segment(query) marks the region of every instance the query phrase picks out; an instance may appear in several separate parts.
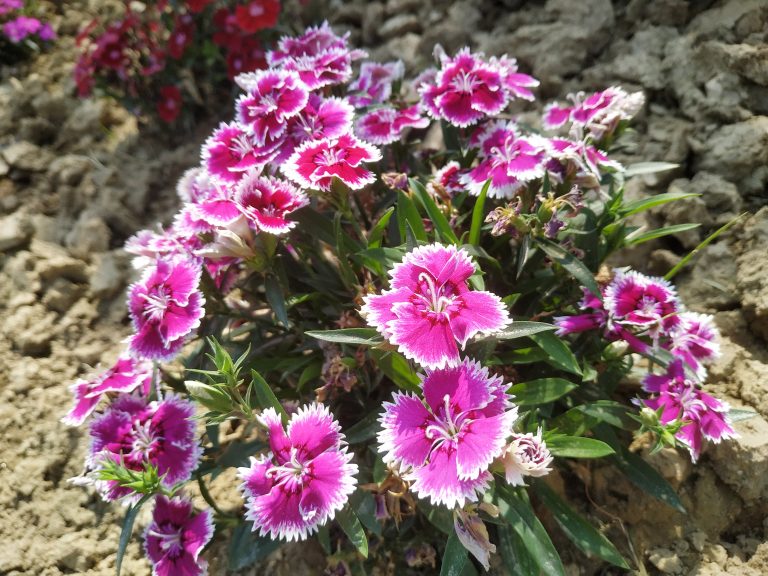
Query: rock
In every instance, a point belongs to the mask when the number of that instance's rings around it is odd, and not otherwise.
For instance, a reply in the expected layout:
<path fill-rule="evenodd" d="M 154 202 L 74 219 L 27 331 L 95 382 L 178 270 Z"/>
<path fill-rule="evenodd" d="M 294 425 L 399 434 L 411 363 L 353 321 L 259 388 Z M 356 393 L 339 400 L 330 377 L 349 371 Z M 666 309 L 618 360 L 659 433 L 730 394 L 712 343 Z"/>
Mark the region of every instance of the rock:
<path fill-rule="evenodd" d="M 749 321 L 751 330 L 763 338 L 768 340 L 768 276 L 765 272 L 768 264 L 768 207 L 764 207 L 745 223 L 744 230 L 744 243 L 745 249 L 738 259 L 737 285 L 742 296 L 741 300 L 745 315 Z"/>
<path fill-rule="evenodd" d="M 654 209 L 653 213 L 660 215 L 664 218 L 665 225 L 675 225 L 689 223 L 699 223 L 700 227 L 678 233 L 674 235 L 687 250 L 695 248 L 700 242 L 702 238 L 701 227 L 707 228 L 713 223 L 704 201 L 699 197 L 690 197 L 674 201 Z M 675 185 L 676 180 L 669 188 L 669 193 L 684 193 L 682 189 Z"/>
<path fill-rule="evenodd" d="M 727 241 L 721 241 L 709 245 L 699 253 L 695 266 L 689 268 L 686 274 L 680 276 L 676 283 L 683 300 L 698 309 L 708 309 L 725 310 L 738 304 L 740 291 L 737 278 L 738 269 L 735 249 Z"/>
<path fill-rule="evenodd" d="M 768 498 L 768 421 L 759 415 L 735 424 L 739 437 L 712 446 L 709 452 L 716 472 L 720 479 L 737 493 L 747 505 L 754 505 L 760 501 Z M 768 372 L 764 367 L 763 373 Z"/>
<path fill-rule="evenodd" d="M 45 307 L 40 304 L 20 307 L 6 320 L 4 327 L 9 335 L 13 344 L 22 354 L 30 356 L 45 356 L 49 354 L 53 335 L 56 316 L 53 312 L 49 312 Z"/>
<path fill-rule="evenodd" d="M 699 465 L 697 469 L 698 476 L 692 491 L 692 503 L 688 508 L 689 513 L 697 528 L 705 532 L 711 539 L 715 540 L 737 522 L 743 510 L 742 501 L 734 490 L 720 480 L 710 468 Z M 717 445 L 709 446 L 710 449 L 729 445 L 733 442 L 729 440 Z M 719 464 L 734 469 L 734 461 Z"/>
<path fill-rule="evenodd" d="M 409 33 L 417 33 L 421 31 L 421 21 L 417 16 L 409 14 L 398 14 L 384 21 L 379 30 L 379 35 L 385 40 L 403 36 Z"/>
<path fill-rule="evenodd" d="M 88 157 L 74 154 L 68 154 L 56 158 L 51 164 L 48 170 L 49 176 L 57 183 L 72 186 L 77 186 L 92 166 L 92 162 Z"/>
<path fill-rule="evenodd" d="M 108 249 L 111 235 L 109 228 L 101 218 L 95 215 L 84 212 L 80 217 L 66 237 L 66 246 L 74 256 L 87 260 L 95 253 L 104 252 Z"/>
<path fill-rule="evenodd" d="M 93 297 L 100 299 L 107 299 L 116 295 L 126 285 L 126 273 L 125 266 L 126 262 L 125 253 L 121 252 L 107 252 L 103 254 L 96 255 L 93 262 L 93 272 L 90 279 L 90 292 Z"/>
<path fill-rule="evenodd" d="M 104 103 L 98 99 L 82 100 L 75 110 L 71 113 L 62 127 L 59 138 L 59 143 L 68 142 L 74 142 L 85 136 L 93 137 L 95 135 L 101 134 L 101 127 L 102 123 L 101 119 L 104 109 Z"/>
<path fill-rule="evenodd" d="M 409 33 L 401 37 L 394 38 L 385 44 L 375 52 L 377 56 L 385 60 L 401 59 L 408 70 L 414 70 L 418 65 L 418 57 L 417 52 L 420 40 L 419 34 Z"/>
<path fill-rule="evenodd" d="M 666 548 L 657 548 L 652 550 L 649 556 L 650 562 L 663 573 L 668 574 L 677 574 L 682 572 L 683 566 L 681 561 L 677 554 Z"/>
<path fill-rule="evenodd" d="M 423 0 L 388 0 L 386 4 L 386 13 L 389 15 L 395 15 L 410 12 L 418 12 L 424 5 Z"/>
<path fill-rule="evenodd" d="M 80 297 L 85 291 L 85 287 L 70 281 L 64 278 L 56 278 L 47 288 L 44 296 L 42 300 L 43 304 L 49 309 L 61 313 L 67 311 Z"/>
<path fill-rule="evenodd" d="M 384 5 L 380 2 L 368 2 L 363 18 L 362 27 L 362 38 L 365 45 L 373 45 L 379 36 L 379 30 L 384 17 Z"/>
<path fill-rule="evenodd" d="M 22 247 L 29 241 L 33 232 L 33 228 L 28 216 L 20 211 L 17 211 L 0 219 L 0 252 L 5 252 Z"/>
<path fill-rule="evenodd" d="M 702 48 L 713 62 L 718 62 L 724 67 L 734 71 L 750 81 L 762 86 L 768 86 L 768 45 L 732 44 L 716 41 L 712 41 L 704 44 Z"/>
<path fill-rule="evenodd" d="M 0 177 L 2 177 L 6 176 L 9 172 L 10 168 L 7 162 L 1 157 L 0 158 Z"/>
<path fill-rule="evenodd" d="M 715 173 L 732 180 L 738 181 L 750 177 L 756 167 L 768 164 L 768 117 L 758 116 L 742 122 L 722 126 L 703 142 L 698 145 L 700 155 L 695 164 L 695 169 Z M 738 153 L 733 152 L 738 149 Z"/>
<path fill-rule="evenodd" d="M 53 156 L 50 152 L 27 141 L 21 141 L 10 145 L 2 151 L 2 155 L 9 166 L 17 169 L 32 172 L 41 172 L 45 171 L 53 158 Z"/>
<path fill-rule="evenodd" d="M 54 139 L 57 132 L 56 126 L 47 120 L 40 118 L 34 117 L 32 118 L 24 118 L 20 121 L 18 131 L 16 137 L 24 141 L 28 141 L 36 145 L 43 145 L 50 142 Z"/>

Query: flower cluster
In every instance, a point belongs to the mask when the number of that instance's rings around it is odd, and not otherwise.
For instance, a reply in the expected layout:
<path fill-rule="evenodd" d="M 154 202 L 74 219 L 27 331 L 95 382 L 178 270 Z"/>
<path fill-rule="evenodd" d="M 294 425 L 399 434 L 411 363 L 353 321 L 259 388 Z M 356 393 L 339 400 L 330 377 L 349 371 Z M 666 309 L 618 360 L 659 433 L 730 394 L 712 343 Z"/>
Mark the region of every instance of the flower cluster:
<path fill-rule="evenodd" d="M 24 0 L 0 0 L 0 39 L 5 39 L 12 44 L 19 44 L 26 40 L 35 40 L 43 42 L 55 40 L 56 35 L 50 23 L 44 22 L 38 18 L 27 13 L 29 6 L 25 6 Z M 29 2 L 25 4 L 33 4 Z"/>

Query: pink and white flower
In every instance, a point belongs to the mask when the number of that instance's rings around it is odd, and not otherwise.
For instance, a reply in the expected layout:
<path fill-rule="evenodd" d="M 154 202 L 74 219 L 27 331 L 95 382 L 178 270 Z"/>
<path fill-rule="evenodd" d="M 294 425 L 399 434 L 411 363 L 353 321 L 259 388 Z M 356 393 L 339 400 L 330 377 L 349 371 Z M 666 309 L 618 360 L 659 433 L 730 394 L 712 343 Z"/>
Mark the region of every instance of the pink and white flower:
<path fill-rule="evenodd" d="M 542 431 L 540 427 L 535 435 L 531 433 L 521 434 L 513 434 L 511 441 L 505 448 L 501 461 L 504 468 L 506 481 L 513 486 L 525 486 L 524 476 L 539 477 L 547 475 L 551 470 L 550 465 L 553 459 L 542 437 Z"/>
<path fill-rule="evenodd" d="M 714 360 L 720 355 L 719 332 L 712 316 L 690 312 L 681 312 L 678 317 L 680 321 L 678 325 L 672 328 L 669 333 L 669 342 L 665 347 L 669 349 L 673 355 L 680 358 L 702 378 L 707 371 L 702 364 Z"/>
<path fill-rule="evenodd" d="M 197 328 L 204 313 L 204 298 L 198 287 L 200 281 L 201 269 L 198 263 L 185 258 L 179 258 L 171 260 L 158 260 L 155 265 L 147 269 L 140 280 L 129 287 L 128 306 L 135 333 L 129 340 L 129 352 L 136 357 L 157 360 L 169 360 L 179 353 L 186 338 Z"/>
<path fill-rule="evenodd" d="M 358 76 L 348 87 L 349 100 L 356 107 L 364 107 L 385 102 L 389 99 L 392 93 L 392 83 L 403 78 L 404 72 L 404 66 L 401 60 L 386 63 L 362 62 Z"/>
<path fill-rule="evenodd" d="M 452 195 L 457 194 L 464 191 L 465 189 L 461 182 L 461 178 L 467 171 L 462 169 L 460 165 L 457 161 L 451 161 L 435 172 L 433 180 L 428 183 L 427 187 L 431 190 L 433 183 L 439 185 L 447 192 Z"/>
<path fill-rule="evenodd" d="M 162 400 L 148 403 L 145 398 L 126 394 L 118 397 L 103 414 L 93 420 L 90 427 L 91 447 L 85 463 L 89 470 L 98 474 L 104 460 L 111 460 L 131 470 L 142 471 L 148 463 L 156 468 L 164 486 L 169 489 L 178 483 L 187 481 L 198 464 L 202 451 L 196 439 L 195 408 L 193 403 L 175 396 L 169 396 Z M 132 489 L 119 485 L 115 480 L 95 480 L 96 487 L 107 502 L 132 494 Z"/>
<path fill-rule="evenodd" d="M 281 168 L 285 176 L 302 187 L 329 191 L 334 176 L 338 178 L 354 191 L 376 181 L 375 175 L 360 165 L 363 163 L 376 162 L 381 159 L 381 152 L 375 147 L 348 134 L 344 134 L 338 138 L 307 141 L 301 145 Z"/>
<path fill-rule="evenodd" d="M 102 373 L 90 379 L 78 379 L 70 388 L 75 398 L 75 404 L 64 418 L 62 418 L 62 422 L 71 426 L 80 426 L 94 410 L 104 395 L 108 393 L 130 393 L 139 388 L 144 395 L 150 394 L 152 379 L 152 363 L 135 359 L 126 355 L 119 357 L 114 366 Z"/>
<path fill-rule="evenodd" d="M 400 109 L 389 107 L 378 108 L 362 115 L 355 124 L 355 132 L 363 140 L 379 145 L 387 145 L 402 139 L 402 131 L 408 128 L 422 129 L 428 127 L 430 120 L 422 116 L 417 104 L 408 108 Z"/>
<path fill-rule="evenodd" d="M 570 316 L 562 316 L 554 317 L 554 324 L 558 327 L 556 333 L 559 336 L 575 333 L 579 333 L 605 327 L 608 320 L 608 315 L 605 309 L 601 298 L 584 289 L 584 295 L 579 305 L 579 309 L 584 311 L 591 310 L 582 314 Z"/>
<path fill-rule="evenodd" d="M 198 514 L 193 514 L 193 505 L 190 499 L 180 496 L 169 498 L 164 495 L 157 495 L 151 521 L 144 533 L 144 552 L 152 564 L 152 576 L 206 576 L 208 564 L 199 556 L 202 550 L 212 538 L 214 533 L 213 517 L 211 511 L 207 509 Z"/>
<path fill-rule="evenodd" d="M 244 177 L 237 186 L 235 194 L 234 202 L 238 210 L 246 219 L 252 228 L 277 235 L 288 233 L 297 223 L 287 219 L 288 215 L 309 203 L 307 196 L 290 183 L 271 176 L 261 176 L 255 172 Z"/>
<path fill-rule="evenodd" d="M 298 114 L 308 102 L 309 90 L 296 73 L 284 70 L 261 70 L 240 75 L 234 80 L 247 92 L 236 101 L 237 120 L 253 137 L 256 144 L 263 145 L 269 141 L 273 142 L 285 133 L 288 119 Z"/>
<path fill-rule="evenodd" d="M 390 289 L 380 294 L 366 296 L 361 311 L 370 326 L 375 327 L 391 344 L 396 345 L 405 356 L 430 369 L 439 369 L 458 365 L 460 360 L 458 344 L 464 347 L 468 340 L 479 333 L 490 333 L 500 330 L 511 322 L 507 309 L 498 296 L 486 291 L 471 291 L 466 283 L 475 270 L 473 262 L 466 252 L 453 246 L 433 244 L 419 247 L 407 254 L 401 263 L 396 264 L 390 272 Z"/>
<path fill-rule="evenodd" d="M 475 361 L 466 359 L 456 367 L 430 371 L 423 380 L 424 402 L 414 394 L 395 392 L 393 402 L 384 402 L 385 411 L 380 419 L 382 429 L 378 435 L 379 449 L 385 462 L 399 466 L 405 473 L 404 478 L 412 483 L 411 488 L 420 498 L 429 497 L 432 504 L 441 504 L 451 509 L 477 499 L 477 494 L 484 492 L 492 478 L 489 467 L 493 460 L 503 453 L 506 438 L 517 415 L 517 409 L 511 402 L 503 378 L 489 375 L 488 370 Z"/>
<path fill-rule="evenodd" d="M 511 96 L 524 99 L 532 102 L 536 98 L 531 90 L 540 84 L 538 80 L 528 75 L 518 72 L 517 60 L 504 55 L 500 57 L 491 57 L 489 63 L 500 71 L 502 75 L 504 85 L 509 92 Z"/>
<path fill-rule="evenodd" d="M 650 374 L 644 379 L 643 386 L 645 391 L 653 395 L 641 402 L 656 412 L 661 410 L 660 423 L 667 424 L 677 421 L 683 421 L 682 425 L 675 437 L 689 449 L 693 463 L 699 458 L 705 439 L 717 443 L 724 439 L 729 439 L 737 436 L 728 416 L 729 406 L 701 390 L 694 380 L 687 378 L 681 359 L 677 359 L 669 365 L 665 374 L 658 375 Z"/>
<path fill-rule="evenodd" d="M 237 183 L 244 172 L 252 168 L 263 166 L 272 160 L 277 154 L 279 142 L 271 142 L 265 145 L 259 145 L 244 127 L 235 122 L 228 123 L 222 123 L 205 142 L 202 151 L 203 161 L 209 173 L 221 181 L 228 183 Z"/>
<path fill-rule="evenodd" d="M 274 164 L 281 164 L 290 157 L 303 142 L 327 138 L 331 139 L 340 137 L 351 132 L 354 113 L 354 108 L 346 99 L 333 97 L 325 98 L 313 93 L 309 98 L 307 105 L 300 113 L 289 120 L 285 138 L 280 147 L 279 153 L 274 160 Z"/>
<path fill-rule="evenodd" d="M 301 407 L 292 416 L 286 431 L 278 414 L 271 407 L 262 413 L 260 421 L 267 428 L 271 453 L 256 458 L 251 457 L 249 467 L 238 468 L 238 475 L 243 481 L 241 488 L 246 499 L 246 517 L 262 536 L 287 540 L 304 540 L 333 517 L 346 503 L 356 484 L 357 465 L 351 463 L 352 455 L 348 451 L 338 423 L 326 407 L 316 403 Z"/>

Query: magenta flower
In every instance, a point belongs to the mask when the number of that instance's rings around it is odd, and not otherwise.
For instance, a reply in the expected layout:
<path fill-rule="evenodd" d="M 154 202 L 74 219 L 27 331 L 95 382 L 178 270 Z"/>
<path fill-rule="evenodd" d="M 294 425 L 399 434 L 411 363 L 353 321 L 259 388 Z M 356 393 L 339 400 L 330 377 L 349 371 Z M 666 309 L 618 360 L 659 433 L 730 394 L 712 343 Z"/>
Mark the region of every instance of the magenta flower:
<path fill-rule="evenodd" d="M 213 537 L 214 529 L 212 513 L 207 509 L 198 514 L 193 515 L 193 506 L 190 499 L 179 496 L 171 498 L 159 494 L 155 499 L 152 521 L 144 533 L 144 551 L 151 563 L 153 576 L 204 576 L 207 572 L 207 562 L 199 558 L 201 551 Z"/>
<path fill-rule="evenodd" d="M 147 399 L 127 394 L 118 397 L 103 414 L 93 419 L 90 429 L 91 444 L 86 466 L 91 472 L 98 472 L 102 467 L 102 462 L 107 459 L 121 464 L 128 469 L 142 471 L 148 463 L 156 467 L 164 487 L 170 489 L 176 484 L 188 481 L 203 452 L 196 439 L 194 415 L 195 407 L 193 403 L 175 396 L 168 396 L 162 401 L 147 403 Z M 96 480 L 95 484 L 104 499 L 110 501 L 132 494 L 131 488 L 119 486 L 114 480 Z"/>
<path fill-rule="evenodd" d="M 463 347 L 469 339 L 481 332 L 488 333 L 500 330 L 511 322 L 506 308 L 498 296 L 489 292 L 468 290 L 467 280 L 476 271 L 473 262 L 466 252 L 453 246 L 434 244 L 419 247 L 406 255 L 401 263 L 396 264 L 390 272 L 392 288 L 380 294 L 366 296 L 361 311 L 370 326 L 374 327 L 392 344 L 397 346 L 404 355 L 430 370 L 459 365 L 460 360 L 457 342 Z"/>
<path fill-rule="evenodd" d="M 690 312 L 682 312 L 678 314 L 679 324 L 671 329 L 669 333 L 669 343 L 665 345 L 675 356 L 680 358 L 702 378 L 706 372 L 703 363 L 713 360 L 720 355 L 719 338 L 719 332 L 714 323 L 712 316 Z"/>
<path fill-rule="evenodd" d="M 309 203 L 307 196 L 290 183 L 270 176 L 260 176 L 256 173 L 251 173 L 243 178 L 237 186 L 234 201 L 238 209 L 253 229 L 260 230 L 277 235 L 286 233 L 295 226 L 297 222 L 286 220 L 288 215 Z"/>
<path fill-rule="evenodd" d="M 125 251 L 134 255 L 133 266 L 137 269 L 143 269 L 154 264 L 159 259 L 170 259 L 187 256 L 193 248 L 192 240 L 183 235 L 177 234 L 174 229 L 157 232 L 149 230 L 141 230 L 127 240 L 124 246 Z"/>
<path fill-rule="evenodd" d="M 14 10 L 18 10 L 23 8 L 23 0 L 0 0 L 0 15 L 6 14 Z"/>
<path fill-rule="evenodd" d="M 510 95 L 527 100 L 532 101 L 536 98 L 531 90 L 540 84 L 538 80 L 528 75 L 519 72 L 516 59 L 503 55 L 502 57 L 490 57 L 490 65 L 496 67 L 502 75 L 504 87 L 509 91 Z"/>
<path fill-rule="evenodd" d="M 643 380 L 644 390 L 653 395 L 641 402 L 656 412 L 661 410 L 660 422 L 665 425 L 679 420 L 684 423 L 677 433 L 676 438 L 687 447 L 694 463 L 699 458 L 705 439 L 717 443 L 724 439 L 735 438 L 737 435 L 730 422 L 728 415 L 729 408 L 727 404 L 702 391 L 695 382 L 687 377 L 681 359 L 677 359 L 669 365 L 665 374 L 658 375 L 650 374 Z"/>
<path fill-rule="evenodd" d="M 236 78 L 236 81 L 247 93 L 239 97 L 236 103 L 237 120 L 252 134 L 257 144 L 262 145 L 270 141 L 274 141 L 284 134 L 287 127 L 287 120 L 300 112 L 308 102 L 309 90 L 296 73 L 283 70 L 262 70 L 243 74 Z"/>
<path fill-rule="evenodd" d="M 2 28 L 4 34 L 11 43 L 17 44 L 29 36 L 39 33 L 44 26 L 38 19 L 22 15 L 19 15 L 3 24 Z"/>
<path fill-rule="evenodd" d="M 556 333 L 559 336 L 575 333 L 579 333 L 605 327 L 608 319 L 608 315 L 601 299 L 584 288 L 584 296 L 579 305 L 579 309 L 584 310 L 592 310 L 582 314 L 571 316 L 562 316 L 554 317 L 554 324 L 558 327 Z"/>
<path fill-rule="evenodd" d="M 561 183 L 566 177 L 575 178 L 583 186 L 590 180 L 594 183 L 590 186 L 598 189 L 600 178 L 604 172 L 622 170 L 622 165 L 618 162 L 610 159 L 607 154 L 594 146 L 583 141 L 575 141 L 558 138 L 553 138 L 548 140 L 551 151 L 551 159 L 547 164 L 547 169 L 552 179 Z M 595 177 L 590 179 L 585 179 L 585 175 Z"/>
<path fill-rule="evenodd" d="M 547 475 L 551 470 L 550 465 L 553 459 L 542 438 L 542 431 L 540 427 L 535 435 L 531 433 L 523 434 L 513 434 L 511 441 L 505 448 L 501 461 L 504 468 L 506 481 L 513 486 L 525 486 L 524 476 L 539 477 Z"/>
<path fill-rule="evenodd" d="M 144 395 L 149 395 L 152 381 L 152 366 L 150 362 L 137 360 L 128 356 L 124 355 L 119 357 L 115 365 L 106 371 L 88 380 L 78 379 L 70 388 L 75 398 L 75 404 L 64 418 L 62 418 L 62 422 L 71 426 L 80 426 L 94 410 L 101 399 L 104 395 L 111 392 L 128 393 L 140 388 Z"/>
<path fill-rule="evenodd" d="M 432 192 L 433 184 L 441 186 L 447 192 L 452 195 L 457 194 L 466 190 L 461 182 L 461 177 L 466 173 L 457 161 L 451 161 L 435 172 L 433 180 L 428 183 L 428 188 Z"/>
<path fill-rule="evenodd" d="M 404 478 L 412 483 L 411 488 L 420 498 L 429 497 L 432 504 L 442 504 L 451 509 L 477 499 L 476 495 L 485 491 L 492 476 L 488 469 L 493 460 L 503 453 L 506 438 L 517 415 L 517 409 L 511 402 L 502 378 L 489 375 L 488 370 L 476 362 L 466 359 L 456 367 L 428 372 L 423 381 L 424 402 L 413 394 L 395 392 L 393 402 L 384 402 L 385 411 L 380 419 L 382 430 L 378 433 L 379 450 L 385 462 L 394 464 L 406 471 Z"/>
<path fill-rule="evenodd" d="M 407 128 L 423 129 L 427 127 L 430 123 L 429 119 L 422 116 L 418 104 L 401 110 L 389 107 L 378 108 L 362 115 L 355 124 L 355 133 L 362 139 L 377 145 L 387 145 L 402 139 L 401 132 Z"/>
<path fill-rule="evenodd" d="M 308 141 L 301 145 L 281 168 L 285 176 L 302 187 L 329 191 L 334 175 L 354 191 L 374 182 L 376 178 L 369 170 L 361 167 L 362 163 L 375 162 L 381 159 L 381 152 L 375 147 L 346 133 L 338 138 Z"/>
<path fill-rule="evenodd" d="M 261 421 L 267 428 L 271 451 L 269 455 L 251 459 L 250 467 L 239 468 L 239 476 L 243 481 L 241 488 L 246 499 L 246 518 L 254 523 L 254 531 L 258 528 L 260 535 L 289 541 L 305 539 L 333 517 L 346 503 L 356 484 L 357 465 L 350 462 L 352 454 L 348 452 L 338 424 L 326 406 L 314 403 L 300 408 L 291 418 L 286 431 L 276 411 L 270 408 L 262 412 Z"/>
<path fill-rule="evenodd" d="M 129 287 L 128 306 L 135 333 L 129 340 L 129 351 L 136 357 L 157 360 L 170 360 L 180 351 L 186 337 L 197 328 L 204 313 L 204 297 L 198 289 L 201 273 L 199 264 L 188 259 L 179 259 L 170 260 L 158 260 L 154 266 L 147 269 L 141 279 Z"/>
<path fill-rule="evenodd" d="M 272 160 L 277 154 L 280 141 L 267 143 L 262 145 L 257 144 L 245 128 L 234 121 L 230 124 L 222 123 L 205 142 L 202 151 L 203 161 L 209 173 L 224 183 L 233 183 L 238 182 L 243 173 L 251 168 L 263 166 Z"/>
<path fill-rule="evenodd" d="M 358 77 L 348 85 L 349 100 L 356 107 L 364 107 L 385 102 L 389 99 L 392 93 L 392 85 L 394 81 L 402 79 L 404 74 L 404 66 L 401 60 L 381 64 L 374 62 L 365 62 L 361 64 Z"/>
<path fill-rule="evenodd" d="M 274 164 L 281 164 L 290 157 L 301 144 L 309 140 L 331 139 L 340 137 L 351 132 L 354 113 L 354 108 L 346 99 L 331 97 L 325 98 L 313 93 L 309 98 L 307 105 L 300 113 L 289 120 L 285 139 L 280 148 L 279 154 L 274 160 Z"/>

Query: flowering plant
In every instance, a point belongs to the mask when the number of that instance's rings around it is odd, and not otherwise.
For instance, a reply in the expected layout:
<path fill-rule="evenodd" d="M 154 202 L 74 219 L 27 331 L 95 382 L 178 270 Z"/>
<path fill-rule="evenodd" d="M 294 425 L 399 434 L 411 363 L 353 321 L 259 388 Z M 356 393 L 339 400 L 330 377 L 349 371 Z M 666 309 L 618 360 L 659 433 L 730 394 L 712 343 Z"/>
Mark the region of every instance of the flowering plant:
<path fill-rule="evenodd" d="M 281 11 L 280 0 L 221 1 L 209 0 L 170 1 L 144 3 L 139 7 L 127 0 L 121 17 L 107 21 L 95 19 L 83 27 L 77 38 L 80 54 L 74 73 L 78 94 L 86 98 L 96 89 L 114 97 L 137 113 L 155 113 L 164 123 L 174 122 L 185 109 L 189 114 L 222 94 L 229 94 L 230 80 L 239 74 L 262 68 L 266 65 L 263 43 L 277 24 Z"/>
<path fill-rule="evenodd" d="M 22 0 L 0 0 L 0 62 L 7 63 L 24 53 L 25 49 L 39 50 L 39 45 L 54 40 L 57 36 L 51 24 L 40 19 L 33 9 L 32 2 L 26 2 Z"/>
<path fill-rule="evenodd" d="M 206 568 L 201 552 L 213 537 L 230 540 L 228 568 L 239 569 L 274 548 L 269 542 L 317 538 L 336 574 L 384 563 L 398 568 L 433 565 L 441 553 L 443 573 L 477 573 L 472 557 L 487 571 L 498 549 L 513 574 L 565 574 L 559 555 L 531 503 L 541 503 L 580 550 L 619 567 L 630 568 L 619 549 L 574 510 L 545 477 L 556 474 L 577 483 L 568 459 L 609 459 L 635 483 L 672 507 L 683 508 L 673 490 L 655 470 L 626 448 L 633 434 L 653 432 L 657 446 L 681 445 L 697 460 L 706 444 L 735 436 L 727 405 L 701 390 L 708 364 L 718 355 L 717 330 L 710 317 L 687 311 L 668 280 L 605 266 L 605 260 L 624 248 L 680 231 L 684 226 L 642 232 L 627 222 L 632 215 L 682 197 L 671 193 L 631 202 L 623 198 L 623 182 L 629 174 L 609 153 L 644 99 L 615 87 L 596 94 L 572 96 L 573 106 L 547 106 L 541 125 L 560 132 L 526 130 L 508 111 L 511 101 L 533 101 L 537 80 L 519 71 L 514 59 L 464 51 L 439 55 L 436 67 L 405 83 L 402 63 L 354 63 L 366 56 L 323 24 L 282 40 L 266 56 L 270 69 L 240 74 L 233 121 L 221 124 L 203 145 L 201 165 L 186 173 L 177 186 L 182 206 L 168 228 L 138 232 L 126 245 L 141 273 L 128 292 L 128 310 L 135 330 L 115 368 L 74 385 L 75 404 L 66 420 L 74 425 L 90 419 L 91 449 L 81 482 L 94 484 L 105 499 L 125 499 L 130 505 L 121 545 L 125 546 L 138 508 L 154 498 L 155 515 L 143 538 L 155 574 L 202 574 Z M 227 468 L 236 468 L 243 505 L 222 508 L 209 485 Z M 189 497 L 198 493 L 209 508 L 194 516 Z M 427 130 L 442 145 L 435 150 L 424 145 Z"/>

